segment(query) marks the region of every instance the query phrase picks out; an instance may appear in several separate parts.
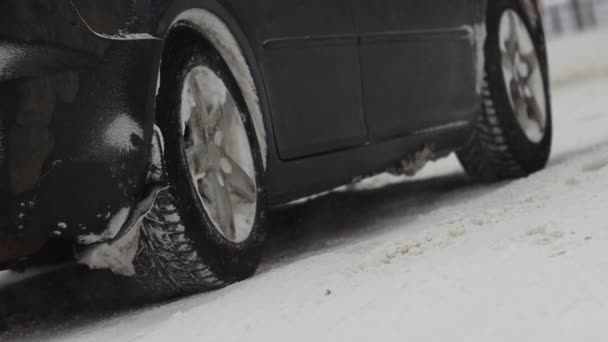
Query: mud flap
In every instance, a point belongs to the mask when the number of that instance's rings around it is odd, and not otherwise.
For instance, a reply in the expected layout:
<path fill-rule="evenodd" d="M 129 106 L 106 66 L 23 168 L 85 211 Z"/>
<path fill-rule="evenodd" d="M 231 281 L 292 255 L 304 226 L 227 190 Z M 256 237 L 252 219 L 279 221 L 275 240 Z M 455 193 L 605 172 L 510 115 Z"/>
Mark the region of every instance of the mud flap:
<path fill-rule="evenodd" d="M 142 228 L 143 221 L 152 210 L 159 194 L 168 188 L 164 171 L 164 142 L 159 128 L 155 126 L 155 130 L 152 143 L 151 160 L 147 178 L 147 194 L 143 200 L 131 210 L 129 215 L 119 230 L 114 237 L 107 241 L 88 246 L 77 258 L 79 263 L 87 266 L 92 269 L 108 269 L 116 274 L 126 276 L 133 276 L 135 273 L 133 263 L 138 247 L 140 232 Z"/>

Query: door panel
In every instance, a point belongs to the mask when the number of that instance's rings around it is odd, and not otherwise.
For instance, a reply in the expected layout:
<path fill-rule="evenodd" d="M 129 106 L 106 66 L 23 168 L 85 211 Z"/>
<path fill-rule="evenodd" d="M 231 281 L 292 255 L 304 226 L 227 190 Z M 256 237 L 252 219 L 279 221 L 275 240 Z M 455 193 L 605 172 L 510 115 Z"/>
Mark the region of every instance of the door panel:
<path fill-rule="evenodd" d="M 475 54 L 470 34 L 470 26 L 473 22 L 473 15 L 469 0 L 355 0 L 355 16 L 357 31 L 360 36 L 360 51 L 366 115 L 371 141 L 380 141 L 421 132 L 437 127 L 471 120 L 479 103 L 476 88 Z"/>
<path fill-rule="evenodd" d="M 471 12 L 469 3 L 473 0 L 375 0 L 353 0 L 357 5 L 355 9 L 356 13 L 356 21 L 358 29 L 368 33 L 397 32 L 403 32 L 417 30 L 427 30 L 445 28 L 454 28 L 467 24 L 471 17 Z"/>
<path fill-rule="evenodd" d="M 285 160 L 352 147 L 366 143 L 367 133 L 362 106 L 362 94 L 357 41 L 352 14 L 343 0 L 259 0 L 249 6 L 255 12 L 255 28 L 259 45 L 260 62 L 269 96 L 275 136 L 280 157 Z"/>

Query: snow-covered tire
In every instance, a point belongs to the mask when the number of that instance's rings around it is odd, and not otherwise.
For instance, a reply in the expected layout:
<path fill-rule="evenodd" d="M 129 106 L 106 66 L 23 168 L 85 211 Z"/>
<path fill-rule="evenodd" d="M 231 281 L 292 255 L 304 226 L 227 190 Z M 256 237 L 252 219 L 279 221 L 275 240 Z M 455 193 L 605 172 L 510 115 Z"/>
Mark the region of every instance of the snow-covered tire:
<path fill-rule="evenodd" d="M 199 292 L 203 290 L 217 288 L 227 285 L 227 281 L 217 277 L 206 262 L 197 251 L 197 244 L 186 235 L 185 226 L 175 205 L 176 201 L 169 191 L 164 191 L 159 194 L 152 210 L 144 220 L 138 251 L 134 264 L 136 271 L 136 278 L 142 286 L 155 295 L 168 296 Z"/>
<path fill-rule="evenodd" d="M 457 153 L 465 170 L 472 178 L 484 181 L 495 181 L 523 177 L 543 169 L 546 165 L 550 155 L 552 140 L 552 121 L 549 76 L 545 38 L 539 13 L 529 5 L 536 2 L 528 1 L 497 0 L 488 2 L 487 19 L 487 38 L 485 46 L 486 59 L 484 84 L 482 92 L 482 110 L 478 118 L 477 126 L 467 146 Z M 540 73 L 544 87 L 545 115 L 544 133 L 538 141 L 531 140 L 519 122 L 514 109 L 503 71 L 500 32 L 501 19 L 506 11 L 517 14 L 522 20 L 536 52 Z"/>
<path fill-rule="evenodd" d="M 157 101 L 157 114 L 156 121 L 163 134 L 166 176 L 170 187 L 159 194 L 151 213 L 145 218 L 135 261 L 136 278 L 142 286 L 161 297 L 177 296 L 220 288 L 252 276 L 259 265 L 263 245 L 266 235 L 265 218 L 265 198 L 263 188 L 263 163 L 255 131 L 239 88 L 228 66 L 211 44 L 197 35 L 178 31 L 167 48 L 169 52 L 165 56 L 161 70 L 161 85 Z M 217 228 L 202 202 L 199 185 L 195 186 L 184 141 L 182 116 L 182 98 L 189 71 L 201 66 L 213 71 L 222 81 L 227 89 L 234 97 L 250 147 L 254 170 L 256 205 L 250 232 L 243 241 L 234 242 L 224 237 Z"/>

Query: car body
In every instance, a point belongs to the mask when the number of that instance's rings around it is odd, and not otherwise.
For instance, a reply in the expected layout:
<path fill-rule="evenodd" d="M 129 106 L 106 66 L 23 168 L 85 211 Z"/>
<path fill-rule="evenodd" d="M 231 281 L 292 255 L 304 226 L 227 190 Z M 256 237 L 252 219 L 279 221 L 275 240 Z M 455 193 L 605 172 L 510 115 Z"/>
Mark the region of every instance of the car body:
<path fill-rule="evenodd" d="M 401 167 L 407 169 L 458 149 L 468 142 L 480 110 L 483 56 L 485 0 L 255 0 L 105 0 L 6 0 L 0 3 L 0 76 L 1 198 L 0 265 L 24 258 L 36 251 L 50 236 L 85 242 L 93 235 L 96 242 L 113 237 L 109 229 L 122 209 L 136 207 L 150 191 L 148 175 L 154 131 L 155 100 L 159 85 L 159 71 L 168 32 L 177 19 L 189 18 L 194 27 L 215 43 L 224 57 L 234 59 L 247 73 L 236 77 L 241 85 L 252 81 L 257 89 L 247 100 L 258 101 L 261 111 L 254 121 L 265 164 L 264 179 L 268 206 L 276 206 L 334 188 L 359 177 Z"/>

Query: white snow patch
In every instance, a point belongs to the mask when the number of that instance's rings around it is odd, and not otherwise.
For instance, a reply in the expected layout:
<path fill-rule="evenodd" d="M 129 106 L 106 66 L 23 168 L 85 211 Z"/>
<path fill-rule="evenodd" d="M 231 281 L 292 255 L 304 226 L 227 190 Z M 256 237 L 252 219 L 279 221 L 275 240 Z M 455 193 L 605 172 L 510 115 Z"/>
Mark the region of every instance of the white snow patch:
<path fill-rule="evenodd" d="M 76 6 L 72 6 L 80 18 L 82 23 L 86 26 L 89 31 L 98 37 L 105 39 L 114 40 L 160 40 L 160 38 L 155 37 L 147 33 L 129 32 L 122 30 L 118 30 L 115 34 L 111 34 L 101 33 L 94 30 L 80 13 Z"/>
<path fill-rule="evenodd" d="M 168 215 L 165 216 L 165 220 L 168 222 L 173 223 L 177 223 L 181 221 L 179 214 L 175 213 L 174 214 Z"/>
<path fill-rule="evenodd" d="M 104 141 L 106 146 L 114 150 L 123 153 L 133 152 L 136 148 L 133 144 L 132 139 L 134 135 L 143 140 L 143 130 L 140 124 L 134 121 L 134 119 L 125 114 L 120 114 L 107 126 L 104 136 Z"/>
<path fill-rule="evenodd" d="M 221 79 L 212 71 L 205 67 L 199 67 L 194 70 L 192 75 L 195 79 L 199 88 L 204 92 L 205 104 L 211 108 L 205 108 L 209 113 L 213 113 L 219 108 L 226 104 L 228 97 L 228 90 Z M 196 106 L 194 96 L 197 96 L 196 90 L 192 88 L 190 84 L 185 84 L 182 94 L 181 109 L 180 111 L 182 124 L 182 132 L 185 131 L 185 128 L 192 115 L 192 108 Z"/>
<path fill-rule="evenodd" d="M 102 38 L 113 40 L 159 40 L 159 38 L 158 38 L 146 33 L 130 33 L 122 31 L 118 31 L 117 33 L 113 35 L 105 34 L 94 32 L 96 35 Z"/>
<path fill-rule="evenodd" d="M 118 234 L 129 217 L 131 209 L 127 207 L 120 210 L 111 219 L 106 230 L 100 234 L 91 234 L 80 236 L 78 240 L 80 244 L 89 245 L 109 240 L 114 238 Z"/>
<path fill-rule="evenodd" d="M 127 234 L 117 241 L 110 243 L 104 243 L 88 250 L 84 254 L 79 257 L 78 262 L 89 267 L 91 269 L 108 269 L 117 275 L 130 276 L 135 275 L 135 271 L 133 261 L 137 252 L 142 223 L 138 222 L 136 226 L 131 228 Z"/>
<path fill-rule="evenodd" d="M 133 263 L 137 250 L 143 217 L 135 223 L 125 235 L 116 241 L 106 242 L 116 237 L 119 233 L 128 219 L 131 212 L 131 208 L 123 208 L 112 218 L 106 231 L 99 235 L 90 234 L 79 238 L 79 242 L 84 245 L 93 245 L 78 256 L 78 263 L 87 266 L 92 270 L 108 269 L 117 275 L 130 276 L 136 275 Z"/>
<path fill-rule="evenodd" d="M 104 234 L 104 240 L 97 240 L 102 244 L 93 244 L 78 257 L 78 262 L 88 266 L 92 269 L 108 269 L 117 275 L 131 276 L 135 275 L 135 271 L 133 262 L 138 249 L 140 232 L 143 226 L 143 220 L 149 214 L 153 207 L 157 197 L 160 192 L 167 189 L 158 187 L 150 193 L 136 206 L 132 209 L 124 208 L 116 215 L 112 219 L 107 230 Z"/>
<path fill-rule="evenodd" d="M 191 9 L 182 13 L 173 21 L 172 27 L 181 22 L 186 22 L 191 24 L 199 30 L 213 45 L 220 53 L 226 62 L 235 77 L 242 92 L 255 129 L 259 146 L 263 161 L 264 169 L 267 165 L 267 148 L 266 131 L 257 88 L 247 61 L 238 42 L 230 30 L 223 21 L 214 14 L 204 9 Z"/>
<path fill-rule="evenodd" d="M 163 181 L 164 171 L 164 138 L 160 129 L 157 125 L 154 125 L 154 134 L 152 140 L 150 156 L 150 164 L 148 173 L 147 178 L 147 183 L 153 183 L 157 184 Z"/>
<path fill-rule="evenodd" d="M 153 146 L 151 154 L 151 163 L 155 165 L 162 165 L 163 155 L 163 154 L 165 150 L 165 146 L 164 137 L 160 128 L 160 127 L 155 124 L 154 129 L 155 137 L 159 140 L 157 141 L 158 145 L 157 146 Z"/>
<path fill-rule="evenodd" d="M 10 75 L 14 64 L 18 61 L 24 58 L 25 54 L 24 50 L 14 45 L 10 44 L 2 44 L 0 47 L 0 76 Z"/>

